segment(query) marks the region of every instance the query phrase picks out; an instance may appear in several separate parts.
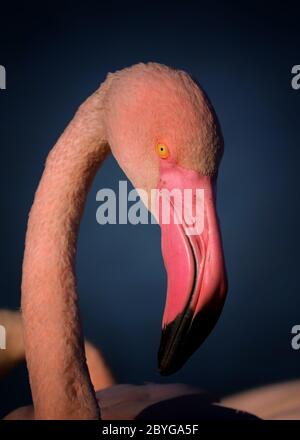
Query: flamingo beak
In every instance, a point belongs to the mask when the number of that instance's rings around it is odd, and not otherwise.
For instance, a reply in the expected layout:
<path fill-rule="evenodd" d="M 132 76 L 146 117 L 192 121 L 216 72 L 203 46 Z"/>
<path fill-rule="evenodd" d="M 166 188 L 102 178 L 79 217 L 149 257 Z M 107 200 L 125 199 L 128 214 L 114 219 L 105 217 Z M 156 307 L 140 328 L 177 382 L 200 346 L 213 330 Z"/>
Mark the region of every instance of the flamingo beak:
<path fill-rule="evenodd" d="M 180 368 L 207 337 L 217 322 L 223 307 L 227 290 L 227 280 L 220 233 L 215 205 L 214 178 L 202 175 L 195 171 L 188 170 L 168 161 L 162 161 L 160 171 L 158 215 L 162 236 L 162 252 L 168 279 L 166 302 L 163 317 L 161 342 L 158 354 L 159 371 L 163 375 L 168 375 L 175 372 Z"/>

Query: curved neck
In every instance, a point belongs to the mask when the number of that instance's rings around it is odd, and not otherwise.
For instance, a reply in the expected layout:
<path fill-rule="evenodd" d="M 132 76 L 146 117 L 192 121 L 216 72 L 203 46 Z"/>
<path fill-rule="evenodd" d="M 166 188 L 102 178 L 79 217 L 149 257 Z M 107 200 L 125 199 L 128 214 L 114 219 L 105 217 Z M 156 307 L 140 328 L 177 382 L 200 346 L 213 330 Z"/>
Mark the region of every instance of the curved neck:
<path fill-rule="evenodd" d="M 74 118 L 48 156 L 44 173 L 40 182 L 29 217 L 23 266 L 22 291 L 22 310 L 25 348 L 36 418 L 62 419 L 99 418 L 99 409 L 86 364 L 79 314 L 74 267 L 78 229 L 87 193 L 96 172 L 109 150 L 105 137 L 105 129 L 103 119 L 103 86 L 79 108 Z"/>

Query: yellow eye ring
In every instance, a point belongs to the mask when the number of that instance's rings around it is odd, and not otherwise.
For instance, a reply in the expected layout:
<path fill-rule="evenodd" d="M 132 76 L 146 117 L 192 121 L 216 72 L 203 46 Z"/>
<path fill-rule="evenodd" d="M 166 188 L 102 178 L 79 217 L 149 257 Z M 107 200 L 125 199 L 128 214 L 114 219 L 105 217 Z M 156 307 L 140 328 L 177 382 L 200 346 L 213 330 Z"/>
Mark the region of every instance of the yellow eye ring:
<path fill-rule="evenodd" d="M 169 154 L 169 151 L 166 145 L 159 143 L 158 143 L 156 147 L 157 154 L 163 159 L 164 159 L 168 158 Z"/>

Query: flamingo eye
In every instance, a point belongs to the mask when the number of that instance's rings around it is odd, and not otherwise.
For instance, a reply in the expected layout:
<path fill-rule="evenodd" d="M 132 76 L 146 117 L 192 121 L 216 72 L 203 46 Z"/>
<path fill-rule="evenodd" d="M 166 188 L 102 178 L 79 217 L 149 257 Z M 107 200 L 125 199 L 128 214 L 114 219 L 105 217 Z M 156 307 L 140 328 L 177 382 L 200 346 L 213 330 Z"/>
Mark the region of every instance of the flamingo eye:
<path fill-rule="evenodd" d="M 159 156 L 163 159 L 164 159 L 168 158 L 169 154 L 169 151 L 166 145 L 159 143 L 158 143 L 156 147 L 157 152 Z"/>

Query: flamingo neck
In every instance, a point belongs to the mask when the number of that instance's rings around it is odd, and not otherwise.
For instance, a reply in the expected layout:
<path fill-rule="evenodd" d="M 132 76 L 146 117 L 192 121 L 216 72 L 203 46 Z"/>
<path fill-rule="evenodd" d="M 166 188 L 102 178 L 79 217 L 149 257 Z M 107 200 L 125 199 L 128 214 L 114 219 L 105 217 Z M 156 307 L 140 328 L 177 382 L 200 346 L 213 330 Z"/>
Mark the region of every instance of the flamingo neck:
<path fill-rule="evenodd" d="M 96 172 L 109 150 L 105 137 L 105 131 L 103 119 L 103 93 L 102 87 L 79 108 L 74 118 L 48 156 L 45 169 L 36 194 L 29 218 L 24 255 L 22 285 L 22 308 L 25 348 L 36 418 L 64 419 L 69 418 L 99 418 L 99 409 L 86 364 L 79 314 L 74 267 L 78 229 L 87 193 Z"/>

